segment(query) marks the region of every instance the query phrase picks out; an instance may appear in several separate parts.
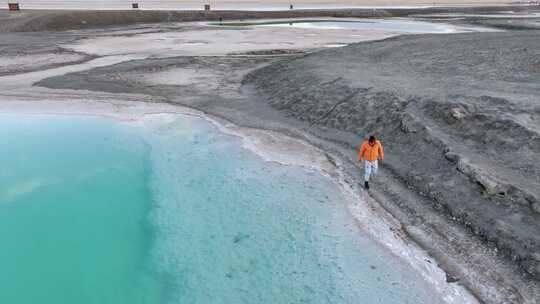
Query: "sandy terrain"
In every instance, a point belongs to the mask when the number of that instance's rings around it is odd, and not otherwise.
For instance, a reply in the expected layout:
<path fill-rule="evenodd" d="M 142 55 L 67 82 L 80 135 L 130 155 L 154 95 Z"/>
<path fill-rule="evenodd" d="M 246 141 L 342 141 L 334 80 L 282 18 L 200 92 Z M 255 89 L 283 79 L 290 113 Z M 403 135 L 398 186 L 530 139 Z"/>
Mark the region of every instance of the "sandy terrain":
<path fill-rule="evenodd" d="M 434 11 L 417 10 L 406 14 L 421 14 L 427 20 L 452 22 L 452 26 L 483 25 L 506 30 L 511 25 L 522 31 L 504 32 L 397 36 L 396 32 L 364 30 L 328 30 L 313 28 L 242 28 L 173 23 L 125 26 L 107 29 L 93 28 L 80 31 L 0 34 L 3 56 L 16 56 L 18 51 L 27 54 L 51 54 L 56 46 L 67 52 L 89 56 L 85 61 L 72 65 L 67 61 L 48 69 L 36 71 L 14 70 L 0 77 L 0 98 L 4 100 L 42 100 L 110 103 L 115 100 L 129 100 L 153 103 L 162 102 L 190 107 L 243 127 L 268 130 L 310 143 L 326 153 L 328 162 L 336 164 L 343 173 L 342 182 L 355 191 L 362 171 L 354 159 L 354 148 L 365 134 L 375 133 L 383 139 L 388 155 L 370 193 L 354 192 L 372 202 L 381 213 L 389 213 L 398 224 L 390 229 L 408 242 L 414 241 L 446 271 L 445 286 L 468 289 L 481 303 L 536 303 L 540 297 L 539 180 L 539 123 L 538 100 L 540 32 L 529 30 L 539 21 L 531 16 L 516 23 L 514 19 L 502 18 L 430 16 Z M 25 30 L 51 25 L 36 12 L 37 23 L 27 16 L 16 25 Z M 130 107 L 128 102 L 113 103 L 111 108 Z M 0 29 L 14 28 L 0 19 Z M 270 136 L 261 142 L 270 143 L 276 139 Z M 430 260 L 418 267 L 435 265 Z M 341 48 L 326 47 L 349 44 Z M 59 64 L 50 57 L 51 64 Z"/>

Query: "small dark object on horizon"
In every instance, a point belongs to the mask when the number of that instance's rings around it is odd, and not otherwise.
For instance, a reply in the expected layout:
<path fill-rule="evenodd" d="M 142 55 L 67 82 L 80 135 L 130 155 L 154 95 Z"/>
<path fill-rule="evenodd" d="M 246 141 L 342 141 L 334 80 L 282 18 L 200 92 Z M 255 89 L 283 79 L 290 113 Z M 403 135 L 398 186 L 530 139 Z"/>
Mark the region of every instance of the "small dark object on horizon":
<path fill-rule="evenodd" d="M 210 4 L 205 4 L 204 7 L 205 12 L 206 11 L 210 11 Z"/>
<path fill-rule="evenodd" d="M 9 12 L 10 11 L 19 11 L 20 9 L 19 3 L 8 3 Z"/>
<path fill-rule="evenodd" d="M 137 3 L 132 3 L 132 9 L 138 9 L 139 8 L 139 4 Z"/>
<path fill-rule="evenodd" d="M 290 10 L 293 10 L 294 8 L 293 4 L 290 5 Z"/>

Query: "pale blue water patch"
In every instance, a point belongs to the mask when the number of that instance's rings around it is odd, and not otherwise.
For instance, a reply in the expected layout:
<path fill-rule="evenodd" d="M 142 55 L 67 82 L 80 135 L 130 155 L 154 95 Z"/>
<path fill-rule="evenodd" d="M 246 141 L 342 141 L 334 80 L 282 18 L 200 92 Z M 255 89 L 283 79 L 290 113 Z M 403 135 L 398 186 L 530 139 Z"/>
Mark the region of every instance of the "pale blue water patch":
<path fill-rule="evenodd" d="M 0 303 L 333 303 L 441 303 L 426 283 L 408 266 L 368 238 L 356 225 L 344 205 L 345 198 L 333 181 L 315 172 L 266 162 L 241 146 L 241 139 L 221 133 L 205 120 L 193 117 L 164 115 L 145 120 L 144 124 L 122 123 L 103 118 L 52 116 L 20 116 L 0 115 L 0 162 L 0 299 Z"/>
<path fill-rule="evenodd" d="M 255 25 L 258 26 L 289 27 L 295 28 L 318 29 L 351 29 L 374 30 L 382 30 L 395 32 L 414 33 L 448 33 L 456 31 L 454 26 L 442 23 L 435 23 L 411 20 L 397 19 L 363 19 L 365 20 L 351 21 L 334 21 L 326 20 L 304 21 L 279 22 Z"/>
<path fill-rule="evenodd" d="M 317 173 L 263 161 L 251 152 L 242 148 L 241 139 L 223 134 L 202 119 L 182 117 L 166 123 L 160 122 L 149 136 L 152 148 L 153 186 L 156 197 L 151 219 L 156 226 L 157 240 L 153 259 L 162 275 L 170 278 L 174 285 L 171 303 L 359 303 L 440 303 L 439 299 L 413 270 L 369 239 L 355 224 L 344 204 L 345 198 L 335 183 Z"/>

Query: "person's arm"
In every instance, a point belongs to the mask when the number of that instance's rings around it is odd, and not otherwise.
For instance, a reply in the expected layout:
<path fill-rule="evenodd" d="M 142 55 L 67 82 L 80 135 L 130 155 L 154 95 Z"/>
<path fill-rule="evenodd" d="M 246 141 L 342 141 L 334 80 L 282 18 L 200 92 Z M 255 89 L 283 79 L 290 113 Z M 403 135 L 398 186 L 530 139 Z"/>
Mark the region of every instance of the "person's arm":
<path fill-rule="evenodd" d="M 384 150 L 381 143 L 380 145 L 379 143 L 379 156 L 381 161 L 385 160 L 384 159 Z"/>
<path fill-rule="evenodd" d="M 364 142 L 361 146 L 361 147 L 358 154 L 358 161 L 362 161 L 363 156 L 365 152 L 365 148 L 366 149 Z"/>

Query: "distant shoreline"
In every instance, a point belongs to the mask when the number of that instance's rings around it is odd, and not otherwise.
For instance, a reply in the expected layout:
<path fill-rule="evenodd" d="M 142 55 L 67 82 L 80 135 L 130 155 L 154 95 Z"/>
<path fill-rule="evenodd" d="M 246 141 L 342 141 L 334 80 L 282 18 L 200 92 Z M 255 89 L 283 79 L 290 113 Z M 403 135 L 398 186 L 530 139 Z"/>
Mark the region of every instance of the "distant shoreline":
<path fill-rule="evenodd" d="M 375 18 L 408 17 L 423 14 L 463 13 L 472 14 L 500 13 L 504 11 L 522 12 L 536 9 L 540 10 L 540 6 L 522 5 L 494 5 L 488 6 L 421 7 L 411 8 L 393 8 L 331 9 L 317 9 L 270 11 L 212 10 L 208 11 L 196 10 L 191 11 L 183 10 L 74 10 L 67 9 L 57 10 L 22 10 L 18 12 L 0 11 L 0 32 L 30 32 L 75 30 L 111 26 L 124 26 L 133 24 L 154 23 L 186 22 L 243 20 L 252 19 L 272 19 L 295 18 L 324 17 L 351 18 Z"/>
<path fill-rule="evenodd" d="M 180 2 L 171 0 L 153 0 L 111 1 L 95 3 L 80 0 L 68 1 L 18 0 L 8 1 L 3 1 L 2 8 L 7 9 L 7 3 L 19 3 L 22 9 L 29 9 L 74 10 L 128 10 L 132 9 L 132 4 L 138 4 L 138 9 L 143 10 L 204 10 L 206 4 L 209 4 L 211 9 L 220 10 L 251 11 L 283 11 L 290 10 L 291 5 L 296 9 L 304 10 L 309 9 L 366 9 L 379 8 L 383 9 L 394 8 L 444 7 L 460 7 L 514 5 L 526 5 L 530 1 L 487 0 L 489 1 L 445 0 L 446 1 L 427 0 L 397 0 L 392 1 L 380 0 L 355 0 L 343 1 L 313 0 L 273 0 L 261 2 L 262 1 L 244 0 L 189 0 Z"/>

